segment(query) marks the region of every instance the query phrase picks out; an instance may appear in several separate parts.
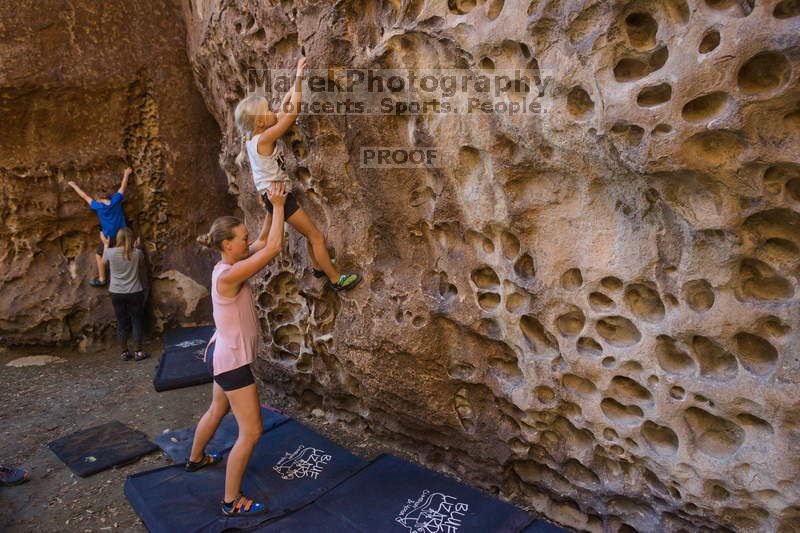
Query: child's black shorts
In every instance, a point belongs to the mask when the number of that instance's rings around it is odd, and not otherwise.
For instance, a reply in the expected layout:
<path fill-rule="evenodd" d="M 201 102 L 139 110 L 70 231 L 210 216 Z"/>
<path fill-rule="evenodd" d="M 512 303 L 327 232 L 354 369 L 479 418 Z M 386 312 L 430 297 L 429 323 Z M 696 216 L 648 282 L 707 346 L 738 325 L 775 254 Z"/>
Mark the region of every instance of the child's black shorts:
<path fill-rule="evenodd" d="M 284 219 L 286 220 L 294 214 L 300 207 L 292 191 L 287 196 L 285 203 L 284 214 Z M 264 202 L 264 204 L 269 213 L 272 214 L 273 210 L 273 207 L 267 196 L 265 191 L 261 196 Z"/>
<path fill-rule="evenodd" d="M 96 250 L 97 255 L 102 256 L 104 251 L 104 246 L 102 242 L 103 241 L 101 241 Z M 110 239 L 109 248 L 111 248 L 115 247 L 115 237 L 111 237 Z"/>

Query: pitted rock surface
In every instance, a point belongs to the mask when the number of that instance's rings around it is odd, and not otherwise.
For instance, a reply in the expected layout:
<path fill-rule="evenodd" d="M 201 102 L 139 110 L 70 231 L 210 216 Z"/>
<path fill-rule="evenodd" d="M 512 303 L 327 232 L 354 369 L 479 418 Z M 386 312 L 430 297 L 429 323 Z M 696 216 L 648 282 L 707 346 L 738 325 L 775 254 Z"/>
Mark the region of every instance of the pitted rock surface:
<path fill-rule="evenodd" d="M 221 162 L 239 193 L 239 206 L 256 219 L 260 213 L 249 172 L 233 165 L 241 145 L 232 120 L 234 104 L 248 92 L 250 71 L 292 67 L 303 50 L 311 68 L 467 68 L 477 73 L 506 68 L 537 68 L 550 79 L 548 112 L 534 116 L 301 116 L 285 140 L 304 207 L 325 232 L 342 266 L 363 269 L 364 286 L 339 298 L 321 289 L 312 276 L 304 242 L 292 231 L 288 251 L 258 286 L 263 333 L 261 376 L 308 406 L 419 454 L 420 459 L 577 529 L 663 531 L 710 529 L 790 531 L 798 526 L 798 466 L 792 451 L 800 444 L 798 280 L 800 261 L 800 47 L 800 8 L 795 1 L 642 0 L 633 2 L 487 1 L 193 2 L 188 5 L 189 53 L 199 85 L 224 134 Z M 434 146 L 456 163 L 448 168 L 375 170 L 358 165 L 361 146 Z"/>
<path fill-rule="evenodd" d="M 354 293 L 332 294 L 313 277 L 304 239 L 291 229 L 286 252 L 255 283 L 264 340 L 257 364 L 259 377 L 309 410 L 413 453 L 423 462 L 581 531 L 796 531 L 800 525 L 800 484 L 796 451 L 800 445 L 798 273 L 800 268 L 800 5 L 796 0 L 681 0 L 614 2 L 539 0 L 357 1 L 183 0 L 188 55 L 197 85 L 223 136 L 219 159 L 252 233 L 264 215 L 248 172 L 233 164 L 242 146 L 233 123 L 233 107 L 247 92 L 252 71 L 292 67 L 303 50 L 312 70 L 328 67 L 385 68 L 540 69 L 549 105 L 541 115 L 302 116 L 285 137 L 290 169 L 303 207 L 324 231 L 342 269 L 361 269 L 366 279 Z M 436 169 L 368 169 L 358 163 L 363 146 L 434 146 L 451 165 Z M 141 101 L 132 131 L 151 131 L 152 86 L 129 78 L 117 98 Z M 4 152 L 3 161 L 26 153 L 30 160 L 13 166 L 33 167 L 46 158 L 32 141 L 24 149 Z M 84 227 L 89 218 L 72 198 L 62 218 Z M 74 228 L 64 243 L 76 238 L 83 262 L 94 237 Z M 178 176 L 173 185 L 197 195 L 197 181 Z M 195 128 L 208 149 L 185 152 L 208 155 L 213 149 L 208 130 Z M 153 236 L 176 226 L 146 217 Z M 212 212 L 200 194 L 190 199 L 200 217 Z M 144 132 L 130 148 L 149 154 Z M 175 140 L 162 146 L 161 158 L 181 148 Z M 185 244 L 182 234 L 155 242 Z M 211 170 L 200 190 L 216 187 Z M 13 210 L 33 201 L 18 194 Z M 30 270 L 11 262 L 16 278 Z M 161 271 L 189 268 L 176 260 Z M 12 243 L 22 242 L 23 217 Z M 175 110 L 159 103 L 159 116 Z M 68 254 L 52 248 L 58 261 Z"/>
<path fill-rule="evenodd" d="M 69 342 L 86 349 L 113 336 L 114 316 L 107 290 L 91 288 L 87 282 L 96 276 L 94 251 L 100 241 L 97 215 L 66 184 L 72 179 L 93 197 L 108 197 L 119 187 L 125 166 L 134 168 L 124 202 L 126 217 L 141 236 L 149 256 L 151 276 L 161 276 L 151 295 L 156 327 L 166 322 L 207 320 L 211 306 L 181 294 L 188 282 L 169 273 L 175 271 L 206 286 L 213 257 L 199 254 L 194 239 L 217 215 L 230 212 L 234 206 L 226 193 L 226 179 L 218 165 L 219 131 L 196 89 L 185 51 L 185 27 L 180 7 L 168 1 L 122 2 L 28 0 L 0 5 L 0 157 L 0 333 L 14 344 Z"/>

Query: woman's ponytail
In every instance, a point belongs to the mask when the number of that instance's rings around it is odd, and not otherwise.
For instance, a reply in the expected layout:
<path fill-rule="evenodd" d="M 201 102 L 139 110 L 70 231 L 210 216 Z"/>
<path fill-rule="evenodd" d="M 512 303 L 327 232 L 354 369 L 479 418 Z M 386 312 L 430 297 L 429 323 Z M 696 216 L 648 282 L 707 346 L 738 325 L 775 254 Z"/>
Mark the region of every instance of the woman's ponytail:
<path fill-rule="evenodd" d="M 214 247 L 212 234 L 208 233 L 203 234 L 197 237 L 197 242 L 206 247 L 210 248 Z"/>
<path fill-rule="evenodd" d="M 116 246 L 123 248 L 123 253 L 126 260 L 131 261 L 132 257 L 133 239 L 133 234 L 130 228 L 126 227 L 119 230 L 116 236 Z"/>
<path fill-rule="evenodd" d="M 242 225 L 242 221 L 236 217 L 228 216 L 224 216 L 216 219 L 213 223 L 209 232 L 197 237 L 197 242 L 206 247 L 216 249 L 222 252 L 222 242 L 225 240 L 231 240 L 236 236 L 235 231 L 236 227 Z"/>

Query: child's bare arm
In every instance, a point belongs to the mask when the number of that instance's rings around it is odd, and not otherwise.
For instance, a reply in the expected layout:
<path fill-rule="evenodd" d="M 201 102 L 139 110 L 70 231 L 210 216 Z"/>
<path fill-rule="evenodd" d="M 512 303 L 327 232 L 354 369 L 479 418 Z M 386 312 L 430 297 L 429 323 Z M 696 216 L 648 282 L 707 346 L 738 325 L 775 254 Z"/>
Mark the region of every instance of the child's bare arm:
<path fill-rule="evenodd" d="M 129 167 L 127 167 L 124 172 L 123 179 L 120 187 L 118 191 L 119 193 L 124 195 L 125 190 L 127 186 L 129 177 L 133 170 Z"/>
<path fill-rule="evenodd" d="M 302 57 L 298 62 L 297 71 L 295 78 L 295 82 L 292 88 L 286 93 L 276 114 L 277 121 L 280 122 L 283 117 L 294 114 L 295 119 L 299 112 L 299 104 L 301 97 L 303 75 L 306 67 L 306 58 Z"/>
<path fill-rule="evenodd" d="M 276 118 L 279 120 L 285 114 L 284 109 L 287 109 L 287 105 L 289 104 L 290 99 L 295 91 L 295 87 L 299 81 L 297 77 L 295 79 L 295 86 L 293 86 L 291 90 L 287 91 L 287 92 L 283 98 L 279 108 L 276 114 Z"/>
<path fill-rule="evenodd" d="M 289 102 L 287 112 L 276 114 L 277 122 L 260 135 L 258 146 L 260 152 L 265 153 L 271 152 L 273 143 L 287 131 L 294 123 L 300 111 L 300 103 L 302 95 L 302 79 L 305 66 L 305 58 L 302 58 L 298 63 L 298 68 L 293 91 Z"/>
<path fill-rule="evenodd" d="M 90 206 L 93 199 L 87 194 L 73 181 L 68 181 L 68 185 L 73 188 L 78 195 Z"/>

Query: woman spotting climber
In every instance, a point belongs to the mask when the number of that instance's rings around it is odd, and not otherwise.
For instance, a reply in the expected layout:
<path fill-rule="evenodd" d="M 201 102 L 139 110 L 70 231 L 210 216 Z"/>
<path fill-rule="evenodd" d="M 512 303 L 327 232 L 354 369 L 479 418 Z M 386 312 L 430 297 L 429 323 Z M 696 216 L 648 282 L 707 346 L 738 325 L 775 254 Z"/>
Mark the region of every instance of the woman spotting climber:
<path fill-rule="evenodd" d="M 243 147 L 236 161 L 241 168 L 247 155 L 256 188 L 268 212 L 267 219 L 272 215 L 273 207 L 267 195 L 268 189 L 276 183 L 285 183 L 288 192 L 285 208 L 285 216 L 290 225 L 306 237 L 315 277 L 327 276 L 329 286 L 338 291 L 346 291 L 354 288 L 362 279 L 361 274 L 341 274 L 332 263 L 323 235 L 310 219 L 291 191 L 291 181 L 287 175 L 282 148 L 276 142 L 294 123 L 300 111 L 302 81 L 307 59 L 303 57 L 298 61 L 294 86 L 284 97 L 279 111 L 276 115 L 270 110 L 267 99 L 262 96 L 250 96 L 241 101 L 235 109 L 235 121 L 242 138 Z"/>
<path fill-rule="evenodd" d="M 266 217 L 257 240 L 249 244 L 247 229 L 239 219 L 228 216 L 215 219 L 209 233 L 198 238 L 200 243 L 221 251 L 221 260 L 213 269 L 211 284 L 213 315 L 216 331 L 207 348 L 206 361 L 211 365 L 214 382 L 211 405 L 198 423 L 190 455 L 185 468 L 190 472 L 221 462 L 222 454 L 205 454 L 205 448 L 230 406 L 238 426 L 238 437 L 228 456 L 222 512 L 228 516 L 249 516 L 268 512 L 266 504 L 255 502 L 240 493 L 241 483 L 252 452 L 262 433 L 262 424 L 258 393 L 250 366 L 258 346 L 259 328 L 253 296 L 248 280 L 259 272 L 283 249 L 284 208 L 287 195 L 284 183 L 276 183 L 267 192 L 267 199 L 273 207 L 272 217 Z"/>
<path fill-rule="evenodd" d="M 109 263 L 109 290 L 117 321 L 117 337 L 121 350 L 121 358 L 126 361 L 132 358 L 127 345 L 127 331 L 130 324 L 134 347 L 133 359 L 140 361 L 150 356 L 142 350 L 142 337 L 146 297 L 148 286 L 147 271 L 144 254 L 134 242 L 132 229 L 126 227 L 117 230 L 114 247 L 110 238 L 101 231 L 100 236 L 103 246 L 102 261 Z"/>

